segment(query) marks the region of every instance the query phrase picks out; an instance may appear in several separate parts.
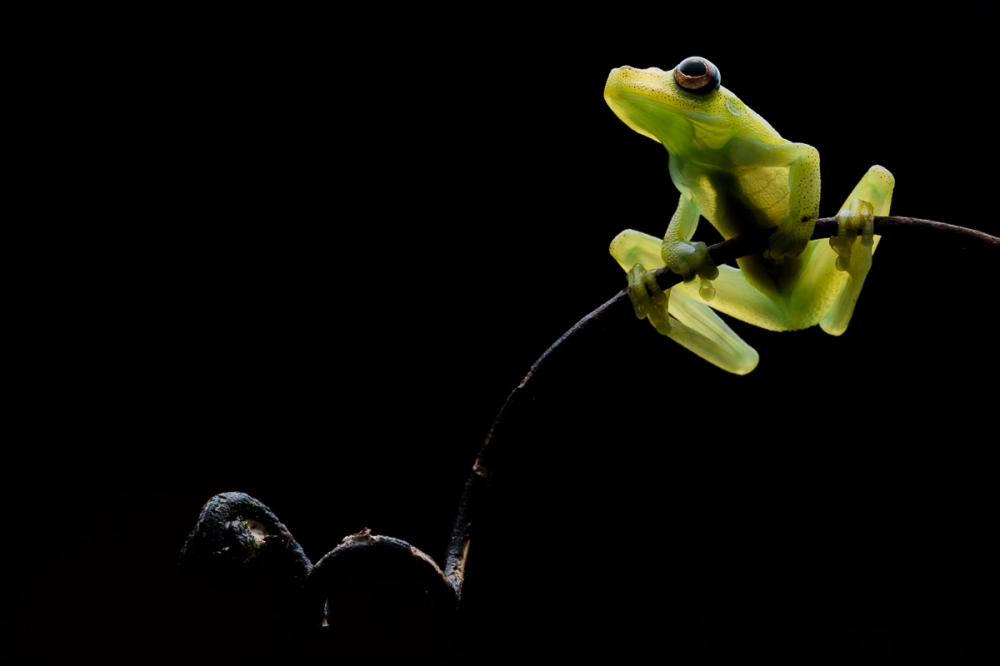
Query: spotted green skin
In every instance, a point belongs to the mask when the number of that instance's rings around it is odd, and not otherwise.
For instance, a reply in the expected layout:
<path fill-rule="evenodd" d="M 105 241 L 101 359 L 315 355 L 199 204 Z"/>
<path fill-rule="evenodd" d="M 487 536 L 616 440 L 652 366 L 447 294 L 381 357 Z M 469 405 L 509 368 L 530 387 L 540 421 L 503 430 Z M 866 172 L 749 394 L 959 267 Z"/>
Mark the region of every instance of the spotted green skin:
<path fill-rule="evenodd" d="M 846 200 L 838 216 L 840 231 L 837 239 L 810 241 L 820 203 L 819 154 L 813 146 L 786 141 L 764 120 L 724 87 L 705 95 L 694 95 L 676 84 L 673 70 L 621 68 L 611 70 L 604 96 L 614 113 L 632 129 L 662 144 L 669 152 L 669 174 L 681 196 L 662 240 L 634 230 L 623 231 L 611 244 L 611 254 L 629 274 L 630 293 L 638 316 L 649 319 L 655 328 L 726 371 L 744 375 L 756 366 L 758 355 L 704 304 L 754 325 L 777 331 L 802 329 L 818 323 L 829 334 L 839 335 L 846 331 L 879 238 L 871 233 L 871 217 L 888 215 L 895 180 L 884 167 L 873 166 Z M 727 239 L 752 230 L 776 228 L 767 252 L 738 259 L 738 268 L 711 265 L 703 243 L 690 242 L 701 216 L 706 219 Z M 665 298 L 656 293 L 648 272 L 665 265 L 688 280 L 667 292 Z"/>

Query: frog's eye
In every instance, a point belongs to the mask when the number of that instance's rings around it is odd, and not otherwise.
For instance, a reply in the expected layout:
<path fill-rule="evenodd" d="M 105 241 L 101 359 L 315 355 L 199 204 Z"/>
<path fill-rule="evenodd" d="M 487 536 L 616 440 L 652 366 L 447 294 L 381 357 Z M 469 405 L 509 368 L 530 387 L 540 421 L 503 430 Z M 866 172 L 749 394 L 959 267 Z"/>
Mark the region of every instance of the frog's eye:
<path fill-rule="evenodd" d="M 720 73 L 717 67 L 706 59 L 698 57 L 689 57 L 682 61 L 674 70 L 674 78 L 678 85 L 687 91 L 699 95 L 711 93 L 719 87 L 721 80 Z"/>

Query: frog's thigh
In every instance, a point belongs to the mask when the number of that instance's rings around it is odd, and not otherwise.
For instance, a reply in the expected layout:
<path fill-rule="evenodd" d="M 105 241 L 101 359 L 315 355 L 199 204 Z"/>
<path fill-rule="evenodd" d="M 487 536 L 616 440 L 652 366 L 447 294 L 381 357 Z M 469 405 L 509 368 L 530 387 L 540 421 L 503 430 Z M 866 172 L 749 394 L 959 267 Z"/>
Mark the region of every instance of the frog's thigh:
<path fill-rule="evenodd" d="M 715 309 L 752 324 L 766 329 L 780 331 L 798 328 L 786 313 L 783 300 L 777 300 L 761 292 L 751 285 L 740 270 L 727 265 L 719 265 L 719 275 L 713 282 L 716 293 L 710 304 Z M 675 286 L 673 290 L 684 294 L 692 298 L 698 298 L 698 284 L 693 281 Z"/>
<path fill-rule="evenodd" d="M 802 327 L 794 325 L 783 308 L 784 303 L 773 299 L 759 291 L 747 282 L 740 270 L 721 264 L 719 276 L 713 282 L 717 293 L 711 302 L 712 308 L 753 324 L 771 330 L 788 330 Z M 664 266 L 664 262 L 660 256 L 661 242 L 653 236 L 632 230 L 626 230 L 619 234 L 611 244 L 610 252 L 622 268 L 627 271 L 636 263 L 641 263 L 650 270 Z M 672 288 L 673 293 L 681 293 L 703 304 L 698 291 L 699 286 L 697 281 L 679 284 Z M 813 325 L 819 320 L 817 316 L 809 325 Z M 670 306 L 670 313 L 674 315 L 674 307 Z"/>
<path fill-rule="evenodd" d="M 701 300 L 700 296 L 689 297 L 673 288 L 668 310 L 672 318 L 670 331 L 668 337 L 704 359 L 729 372 L 740 375 L 747 374 L 755 368 L 759 359 L 758 353 L 744 341 L 710 308 Z"/>
<path fill-rule="evenodd" d="M 871 264 L 871 256 L 878 244 L 880 237 L 876 235 L 870 249 L 863 247 L 860 236 L 853 244 L 851 265 L 847 271 L 836 271 L 837 254 L 828 242 L 820 243 L 813 254 L 817 269 L 826 271 L 827 279 L 833 281 L 840 276 L 843 283 L 831 303 L 827 315 L 819 322 L 823 330 L 832 335 L 839 335 L 846 331 Z M 873 216 L 887 216 L 889 212 L 894 185 L 894 179 L 890 172 L 877 164 L 870 169 L 847 198 L 841 209 L 849 209 L 851 200 L 858 199 L 872 204 Z"/>

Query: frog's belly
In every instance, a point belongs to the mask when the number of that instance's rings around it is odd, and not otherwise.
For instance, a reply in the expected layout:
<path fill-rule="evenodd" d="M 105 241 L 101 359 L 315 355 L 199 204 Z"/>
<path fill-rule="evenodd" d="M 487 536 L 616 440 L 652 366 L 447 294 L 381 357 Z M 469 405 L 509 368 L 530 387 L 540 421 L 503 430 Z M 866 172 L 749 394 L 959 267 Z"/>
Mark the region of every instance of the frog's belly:
<path fill-rule="evenodd" d="M 787 209 L 787 191 L 775 185 L 774 178 L 780 177 L 787 178 L 787 169 L 771 170 L 756 169 L 753 174 L 767 176 L 756 181 L 722 173 L 716 180 L 729 187 L 716 187 L 714 196 L 707 202 L 711 215 L 704 213 L 724 238 L 729 239 L 750 231 L 775 228 L 781 222 Z M 741 258 L 737 262 L 748 282 L 760 291 L 774 298 L 789 295 L 803 264 L 798 257 L 786 259 L 780 271 L 776 271 L 771 261 L 758 254 Z M 753 185 L 755 181 L 759 187 L 743 190 L 742 185 Z"/>
<path fill-rule="evenodd" d="M 737 260 L 737 264 L 748 282 L 758 290 L 775 299 L 789 296 L 802 270 L 803 262 L 801 256 L 791 257 L 786 257 L 780 271 L 776 274 L 771 272 L 775 269 L 771 262 L 759 254 L 745 256 Z"/>

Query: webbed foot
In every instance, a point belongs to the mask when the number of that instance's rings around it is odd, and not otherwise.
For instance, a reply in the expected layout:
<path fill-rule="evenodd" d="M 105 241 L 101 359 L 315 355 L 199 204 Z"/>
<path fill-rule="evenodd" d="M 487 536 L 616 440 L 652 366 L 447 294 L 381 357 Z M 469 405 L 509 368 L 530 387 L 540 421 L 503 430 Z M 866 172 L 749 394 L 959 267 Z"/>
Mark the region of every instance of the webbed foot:
<path fill-rule="evenodd" d="M 765 258 L 771 260 L 776 267 L 782 266 L 785 258 L 790 256 L 794 257 L 802 253 L 809 241 L 809 237 L 804 237 L 800 234 L 792 234 L 782 231 L 780 227 L 770 236 L 768 242 L 769 248 L 763 252 Z"/>
<path fill-rule="evenodd" d="M 646 271 L 642 264 L 636 263 L 628 273 L 628 284 L 627 291 L 638 319 L 648 319 L 660 334 L 669 335 L 671 326 L 668 314 L 669 291 L 662 290 L 656 280 L 654 272 Z"/>
<path fill-rule="evenodd" d="M 849 206 L 838 213 L 838 234 L 829 239 L 830 245 L 837 254 L 836 267 L 839 271 L 866 272 L 872 263 L 872 252 L 874 240 L 873 205 L 869 202 L 855 198 L 850 201 Z M 859 233 L 862 235 L 860 244 L 856 243 Z"/>
<path fill-rule="evenodd" d="M 715 291 L 710 282 L 718 277 L 719 271 L 709 254 L 707 246 L 704 242 L 689 242 L 669 243 L 665 240 L 661 247 L 661 256 L 665 263 L 671 271 L 681 276 L 685 282 L 689 282 L 697 276 L 700 280 L 699 294 L 705 301 L 709 301 L 715 296 Z"/>

